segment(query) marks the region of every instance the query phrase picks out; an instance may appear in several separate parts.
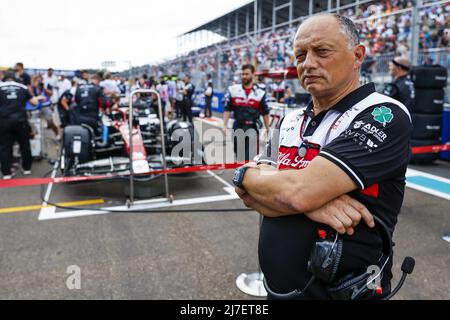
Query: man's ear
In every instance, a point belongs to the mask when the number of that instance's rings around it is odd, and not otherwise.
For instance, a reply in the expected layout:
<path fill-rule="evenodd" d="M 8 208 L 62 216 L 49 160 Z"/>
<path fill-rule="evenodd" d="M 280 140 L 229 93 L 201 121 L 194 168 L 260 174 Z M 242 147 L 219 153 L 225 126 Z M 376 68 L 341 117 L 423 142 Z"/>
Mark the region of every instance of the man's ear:
<path fill-rule="evenodd" d="M 357 45 L 354 50 L 355 62 L 355 67 L 356 69 L 360 69 L 366 57 L 366 50 L 365 46 L 361 45 Z"/>

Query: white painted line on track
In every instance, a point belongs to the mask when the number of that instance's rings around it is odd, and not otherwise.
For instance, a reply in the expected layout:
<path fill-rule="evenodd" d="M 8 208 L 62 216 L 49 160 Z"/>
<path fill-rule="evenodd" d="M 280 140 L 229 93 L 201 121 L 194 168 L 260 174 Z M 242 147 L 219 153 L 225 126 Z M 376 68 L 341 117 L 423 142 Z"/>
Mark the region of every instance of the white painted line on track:
<path fill-rule="evenodd" d="M 412 189 L 432 195 L 443 199 L 450 200 L 450 194 L 445 192 L 441 192 L 435 188 L 433 189 L 426 186 L 417 184 L 407 180 L 407 187 Z M 450 185 L 450 179 L 448 179 L 417 170 L 412 169 L 408 169 L 406 176 L 408 180 L 408 178 L 423 177 L 449 185 Z"/>
<path fill-rule="evenodd" d="M 441 198 L 448 200 L 450 200 L 450 195 L 428 188 L 412 183 L 408 182 L 407 185 L 407 187 L 421 192 L 425 193 Z"/>
<path fill-rule="evenodd" d="M 201 204 L 225 201 L 236 200 L 240 198 L 235 194 L 233 188 L 233 194 L 224 195 L 180 200 L 175 200 L 172 204 L 166 201 L 159 199 L 155 199 L 151 201 L 141 201 L 135 202 L 135 205 L 129 209 L 125 206 L 106 208 L 101 208 L 104 210 L 111 210 L 106 212 L 91 210 L 85 210 L 53 213 L 40 215 L 39 220 L 44 221 L 79 217 L 117 213 L 113 211 L 126 211 L 130 213 L 147 210 L 167 208 L 172 208 L 197 204 Z"/>
<path fill-rule="evenodd" d="M 234 190 L 236 188 L 234 187 L 229 183 L 222 178 L 217 175 L 214 172 L 210 171 L 206 171 L 217 180 L 223 184 L 228 188 L 230 188 Z"/>
<path fill-rule="evenodd" d="M 40 211 L 39 217 L 38 220 L 41 220 L 41 216 L 46 216 L 54 214 L 56 210 L 56 207 L 51 207 L 47 206 L 48 202 L 50 198 L 53 186 L 53 183 L 50 183 L 47 188 L 46 193 L 44 197 L 44 201 L 42 204 L 43 208 Z M 56 176 L 57 171 L 58 167 L 58 162 L 56 162 L 54 166 L 54 168 L 52 172 L 51 178 L 55 178 Z"/>
<path fill-rule="evenodd" d="M 408 168 L 407 173 L 407 177 L 417 176 L 421 176 L 425 177 L 439 181 L 449 184 L 450 184 L 450 179 L 445 178 L 427 173 L 417 170 Z"/>
<path fill-rule="evenodd" d="M 163 199 L 156 199 L 136 201 L 134 206 L 130 209 L 125 206 L 112 207 L 99 209 L 106 211 L 92 210 L 82 210 L 63 212 L 57 212 L 54 207 L 50 210 L 42 211 L 39 217 L 39 221 L 44 221 L 80 217 L 118 213 L 116 211 L 125 211 L 130 213 L 155 209 L 170 208 L 200 204 L 219 202 L 223 201 L 238 200 L 239 198 L 235 192 L 235 188 L 229 183 L 211 171 L 207 172 L 225 186 L 224 189 L 227 194 L 223 195 L 177 200 L 171 204 Z M 45 201 L 49 201 L 47 197 Z"/>

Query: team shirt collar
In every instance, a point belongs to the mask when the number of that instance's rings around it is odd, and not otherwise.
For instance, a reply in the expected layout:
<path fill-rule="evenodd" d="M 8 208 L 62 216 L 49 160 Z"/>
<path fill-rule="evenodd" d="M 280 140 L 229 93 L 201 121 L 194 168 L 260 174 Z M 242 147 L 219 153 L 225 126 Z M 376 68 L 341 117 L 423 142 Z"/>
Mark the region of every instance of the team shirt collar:
<path fill-rule="evenodd" d="M 369 96 L 376 92 L 375 83 L 369 83 L 357 89 L 345 97 L 332 108 L 327 111 L 322 112 L 325 114 L 330 110 L 339 111 L 337 112 L 344 113 L 346 112 L 355 105 Z M 315 118 L 314 113 L 314 106 L 312 100 L 305 112 L 309 117 Z"/>

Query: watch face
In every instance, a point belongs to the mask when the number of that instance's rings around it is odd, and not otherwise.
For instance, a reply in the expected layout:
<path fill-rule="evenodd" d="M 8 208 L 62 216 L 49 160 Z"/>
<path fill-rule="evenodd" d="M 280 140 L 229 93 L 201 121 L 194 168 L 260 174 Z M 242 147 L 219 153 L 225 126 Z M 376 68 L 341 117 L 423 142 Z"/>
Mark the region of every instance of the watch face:
<path fill-rule="evenodd" d="M 239 186 L 241 174 L 241 170 L 239 169 L 237 169 L 234 174 L 233 181 L 233 183 L 237 186 Z"/>

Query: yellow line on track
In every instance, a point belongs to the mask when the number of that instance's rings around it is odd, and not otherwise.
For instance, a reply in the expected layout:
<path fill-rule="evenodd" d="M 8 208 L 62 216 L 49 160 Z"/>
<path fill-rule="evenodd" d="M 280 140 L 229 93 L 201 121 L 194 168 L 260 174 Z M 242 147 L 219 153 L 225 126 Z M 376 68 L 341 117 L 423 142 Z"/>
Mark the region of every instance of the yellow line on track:
<path fill-rule="evenodd" d="M 33 205 L 31 206 L 24 206 L 0 209 L 0 214 L 14 213 L 21 212 L 37 211 L 43 208 L 49 207 L 53 206 Z M 94 200 L 88 200 L 82 201 L 68 202 L 56 204 L 59 206 L 72 207 L 85 206 L 99 204 L 104 204 L 106 200 L 102 199 L 98 199 Z"/>

